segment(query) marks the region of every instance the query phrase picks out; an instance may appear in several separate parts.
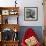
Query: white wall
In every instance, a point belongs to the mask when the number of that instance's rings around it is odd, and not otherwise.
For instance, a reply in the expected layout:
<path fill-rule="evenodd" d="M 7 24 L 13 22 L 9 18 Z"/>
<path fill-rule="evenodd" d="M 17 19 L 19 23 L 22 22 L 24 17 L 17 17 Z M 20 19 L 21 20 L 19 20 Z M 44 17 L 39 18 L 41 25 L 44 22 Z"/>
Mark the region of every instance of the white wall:
<path fill-rule="evenodd" d="M 20 23 L 19 24 L 23 26 L 43 26 L 43 17 L 45 16 L 43 15 L 43 6 L 42 6 L 42 3 L 43 1 L 42 0 L 24 0 L 24 7 L 22 6 L 21 11 L 20 11 L 21 14 L 20 14 L 20 17 L 19 20 L 20 20 Z M 24 7 L 38 7 L 38 21 L 24 21 Z M 20 19 L 21 18 L 21 19 Z"/>
<path fill-rule="evenodd" d="M 0 6 L 2 7 L 6 6 L 4 7 L 13 6 L 14 6 L 15 3 L 13 2 L 16 0 L 0 0 Z"/>
<path fill-rule="evenodd" d="M 18 5 L 16 6 L 19 6 L 20 10 L 19 8 L 19 16 L 20 14 L 19 18 L 19 22 L 20 26 L 43 26 L 43 19 L 44 17 L 43 12 L 43 8 L 42 4 L 43 0 L 20 0 L 22 1 L 18 0 L 17 1 Z M 24 21 L 24 7 L 38 7 L 38 21 Z M 15 5 L 14 1 L 16 0 L 0 0 L 0 6 L 4 7 L 5 5 L 5 7 L 10 6 L 15 6 Z"/>

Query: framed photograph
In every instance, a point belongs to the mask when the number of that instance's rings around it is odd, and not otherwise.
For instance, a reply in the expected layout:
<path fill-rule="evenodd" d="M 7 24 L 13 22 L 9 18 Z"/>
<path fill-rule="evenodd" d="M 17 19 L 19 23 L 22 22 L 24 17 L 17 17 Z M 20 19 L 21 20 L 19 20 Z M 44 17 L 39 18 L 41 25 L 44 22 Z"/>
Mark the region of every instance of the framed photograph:
<path fill-rule="evenodd" d="M 15 10 L 10 10 L 9 14 L 12 15 L 16 15 L 18 12 Z"/>
<path fill-rule="evenodd" d="M 2 10 L 2 15 L 9 15 L 9 10 Z"/>
<path fill-rule="evenodd" d="M 38 8 L 36 7 L 24 7 L 24 20 L 29 21 L 37 21 L 38 19 Z"/>

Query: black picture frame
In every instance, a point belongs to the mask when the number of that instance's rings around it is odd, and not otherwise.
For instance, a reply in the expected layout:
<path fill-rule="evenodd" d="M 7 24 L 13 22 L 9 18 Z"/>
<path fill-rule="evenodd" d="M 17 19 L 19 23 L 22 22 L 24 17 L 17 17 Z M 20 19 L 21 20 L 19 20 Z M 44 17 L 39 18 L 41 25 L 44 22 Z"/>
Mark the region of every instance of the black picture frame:
<path fill-rule="evenodd" d="M 24 20 L 27 21 L 37 21 L 38 19 L 38 7 L 24 7 Z"/>

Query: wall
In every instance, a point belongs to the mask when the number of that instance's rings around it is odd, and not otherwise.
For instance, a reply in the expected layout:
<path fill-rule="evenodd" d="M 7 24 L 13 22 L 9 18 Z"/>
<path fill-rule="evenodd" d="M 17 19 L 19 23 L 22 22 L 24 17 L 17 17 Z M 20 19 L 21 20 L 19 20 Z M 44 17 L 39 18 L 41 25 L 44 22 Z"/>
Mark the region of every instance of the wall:
<path fill-rule="evenodd" d="M 14 6 L 14 1 L 16 0 L 0 0 L 0 6 L 2 7 L 6 6 L 4 7 Z"/>
<path fill-rule="evenodd" d="M 16 5 L 19 6 L 20 10 L 19 8 L 19 16 L 20 14 L 19 18 L 19 22 L 20 26 L 43 26 L 44 23 L 43 22 L 44 17 L 43 12 L 43 8 L 42 4 L 43 0 L 32 0 L 34 1 L 30 0 L 20 0 L 22 1 L 18 0 L 17 1 L 18 4 Z M 24 7 L 38 7 L 38 21 L 24 21 Z M 15 6 L 15 5 L 14 1 L 16 0 L 8 0 L 10 1 L 6 0 L 0 0 L 0 6 L 2 7 L 6 6 L 4 7 Z M 23 23 L 23 24 L 22 25 L 22 23 Z"/>
<path fill-rule="evenodd" d="M 43 0 L 32 0 L 34 1 L 30 0 L 24 0 L 24 5 L 22 5 L 20 11 L 21 9 L 20 14 L 19 22 L 21 23 L 18 23 L 22 26 L 43 26 L 44 22 L 43 24 L 43 16 L 44 18 L 43 12 L 43 8 L 42 4 Z M 38 7 L 38 21 L 24 21 L 24 8 L 25 7 Z M 20 18 L 21 18 L 21 19 L 20 20 Z M 24 6 L 24 7 L 23 7 L 23 6 Z"/>

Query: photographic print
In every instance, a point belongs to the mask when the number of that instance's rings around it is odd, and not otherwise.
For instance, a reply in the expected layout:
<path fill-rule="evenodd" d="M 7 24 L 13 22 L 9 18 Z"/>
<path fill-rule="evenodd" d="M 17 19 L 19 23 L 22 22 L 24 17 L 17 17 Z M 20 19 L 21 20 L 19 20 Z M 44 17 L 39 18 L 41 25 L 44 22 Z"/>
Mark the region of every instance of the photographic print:
<path fill-rule="evenodd" d="M 36 7 L 24 7 L 24 20 L 31 21 L 37 21 L 38 19 L 38 8 Z"/>
<path fill-rule="evenodd" d="M 2 15 L 9 15 L 9 10 L 2 10 Z"/>

